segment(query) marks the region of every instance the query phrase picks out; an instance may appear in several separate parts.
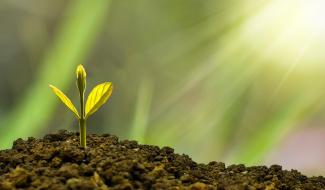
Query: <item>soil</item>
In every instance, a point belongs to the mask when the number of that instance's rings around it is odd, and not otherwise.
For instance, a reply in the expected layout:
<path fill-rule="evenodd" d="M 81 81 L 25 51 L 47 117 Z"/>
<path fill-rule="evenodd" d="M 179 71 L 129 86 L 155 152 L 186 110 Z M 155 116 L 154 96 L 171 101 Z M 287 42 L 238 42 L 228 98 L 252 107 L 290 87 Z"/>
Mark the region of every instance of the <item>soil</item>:
<path fill-rule="evenodd" d="M 130 189 L 187 189 L 194 190 L 209 189 L 232 190 L 274 190 L 278 189 L 289 190 L 312 190 L 325 189 L 325 179 L 321 177 L 306 177 L 295 170 L 287 171 L 276 165 L 270 167 L 262 166 L 246 167 L 242 165 L 231 165 L 227 167 L 222 162 L 211 162 L 207 164 L 199 164 L 191 160 L 190 156 L 175 154 L 172 148 L 166 147 L 160 148 L 156 146 L 140 145 L 135 141 L 119 141 L 117 137 L 109 134 L 101 135 L 91 135 L 87 136 L 88 149 L 79 148 L 79 134 L 60 130 L 58 133 L 46 135 L 43 139 L 36 139 L 31 137 L 26 140 L 19 139 L 14 142 L 12 149 L 0 151 L 0 190 L 22 189 L 71 190 L 91 190 L 96 189 L 101 190 Z"/>

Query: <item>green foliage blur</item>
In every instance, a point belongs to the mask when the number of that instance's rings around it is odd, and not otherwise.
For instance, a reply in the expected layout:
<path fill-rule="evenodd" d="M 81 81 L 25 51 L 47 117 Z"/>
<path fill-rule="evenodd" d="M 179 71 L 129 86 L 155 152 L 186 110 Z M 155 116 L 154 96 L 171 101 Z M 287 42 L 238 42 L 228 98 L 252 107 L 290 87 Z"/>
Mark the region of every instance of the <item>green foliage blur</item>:
<path fill-rule="evenodd" d="M 261 164 L 292 133 L 299 128 L 307 128 L 315 123 L 323 123 L 325 103 L 322 80 L 324 71 L 323 61 L 325 56 L 320 50 L 324 47 L 324 38 L 320 34 L 300 36 L 301 30 L 293 25 L 285 8 L 270 10 L 270 1 L 236 0 L 159 0 L 155 1 L 143 0 L 123 0 L 73 1 L 5 0 L 0 3 L 0 148 L 9 148 L 15 138 L 32 136 L 39 137 L 47 133 L 63 129 L 78 131 L 78 125 L 74 117 L 51 93 L 47 84 L 54 84 L 65 92 L 78 107 L 78 95 L 75 82 L 75 69 L 78 64 L 83 64 L 88 72 L 88 93 L 98 82 L 112 81 L 115 87 L 114 91 L 107 105 L 88 121 L 87 133 L 112 133 L 123 139 L 132 139 L 149 144 L 174 147 L 176 152 L 189 154 L 197 162 L 208 162 L 212 160 L 224 161 L 228 164 L 234 163 Z"/>

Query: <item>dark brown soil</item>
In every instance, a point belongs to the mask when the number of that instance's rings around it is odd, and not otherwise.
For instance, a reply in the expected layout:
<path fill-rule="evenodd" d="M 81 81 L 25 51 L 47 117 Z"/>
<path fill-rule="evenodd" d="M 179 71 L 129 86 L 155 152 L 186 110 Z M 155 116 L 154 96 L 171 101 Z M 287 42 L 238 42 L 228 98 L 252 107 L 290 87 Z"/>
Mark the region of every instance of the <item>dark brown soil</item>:
<path fill-rule="evenodd" d="M 207 189 L 234 190 L 268 190 L 281 189 L 286 190 L 293 189 L 298 190 L 302 189 L 311 190 L 325 189 L 325 180 L 322 176 L 309 178 L 294 170 L 290 171 L 282 170 L 281 166 L 274 165 L 269 168 L 264 166 L 246 167 L 242 165 L 232 165 L 227 167 L 221 162 L 211 162 L 207 164 L 197 164 L 186 155 L 175 154 L 172 148 L 166 147 L 160 149 L 156 146 L 144 145 L 139 145 L 134 141 L 118 141 L 117 137 L 110 135 L 89 135 L 87 141 L 89 147 L 85 150 L 79 148 L 79 139 L 78 134 L 61 131 L 59 133 L 46 135 L 43 139 L 28 138 L 26 141 L 19 139 L 14 142 L 12 149 L 0 151 L 0 190 L 15 189 L 56 189 L 88 190 L 97 189 L 107 190 L 122 189 L 190 189 L 194 190 Z"/>

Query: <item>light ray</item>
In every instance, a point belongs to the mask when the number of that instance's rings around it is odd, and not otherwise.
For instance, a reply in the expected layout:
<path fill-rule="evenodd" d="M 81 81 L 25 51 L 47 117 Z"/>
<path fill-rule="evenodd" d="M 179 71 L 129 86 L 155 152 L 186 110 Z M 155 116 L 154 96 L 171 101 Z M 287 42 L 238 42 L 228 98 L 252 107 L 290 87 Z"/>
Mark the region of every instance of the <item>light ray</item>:
<path fill-rule="evenodd" d="M 312 36 L 300 50 L 297 56 L 293 62 L 291 64 L 289 68 L 285 74 L 284 74 L 274 92 L 271 97 L 271 100 L 273 100 L 282 88 L 285 83 L 291 74 L 292 74 L 299 63 L 304 56 L 306 51 L 310 46 L 311 42 L 313 38 Z M 313 36 L 315 35 L 310 35 Z"/>

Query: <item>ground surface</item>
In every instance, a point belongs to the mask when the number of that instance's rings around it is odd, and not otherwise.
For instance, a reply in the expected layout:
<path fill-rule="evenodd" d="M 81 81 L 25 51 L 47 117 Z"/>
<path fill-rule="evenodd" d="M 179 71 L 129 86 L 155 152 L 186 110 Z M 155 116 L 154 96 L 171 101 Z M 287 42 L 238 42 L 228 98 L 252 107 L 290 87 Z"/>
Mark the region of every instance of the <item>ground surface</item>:
<path fill-rule="evenodd" d="M 59 133 L 46 135 L 43 139 L 30 138 L 26 141 L 19 139 L 15 141 L 12 149 L 0 151 L 0 189 L 53 189 L 58 190 L 62 189 L 85 190 L 100 189 L 104 190 L 125 189 L 190 189 L 194 190 L 207 189 L 234 190 L 266 190 L 281 189 L 285 190 L 294 189 L 301 189 L 312 190 L 325 189 L 325 179 L 321 177 L 308 178 L 296 171 L 283 171 L 280 166 L 275 165 L 268 168 L 263 166 L 249 167 L 242 165 L 234 165 L 226 167 L 222 162 L 212 162 L 208 164 L 197 164 L 186 155 L 175 154 L 171 148 L 165 147 L 161 149 L 155 146 L 145 145 L 139 145 L 134 141 L 118 141 L 117 137 L 109 135 L 90 135 L 87 140 L 88 146 L 87 150 L 80 149 L 78 145 L 79 141 L 78 134 L 61 131 Z"/>

